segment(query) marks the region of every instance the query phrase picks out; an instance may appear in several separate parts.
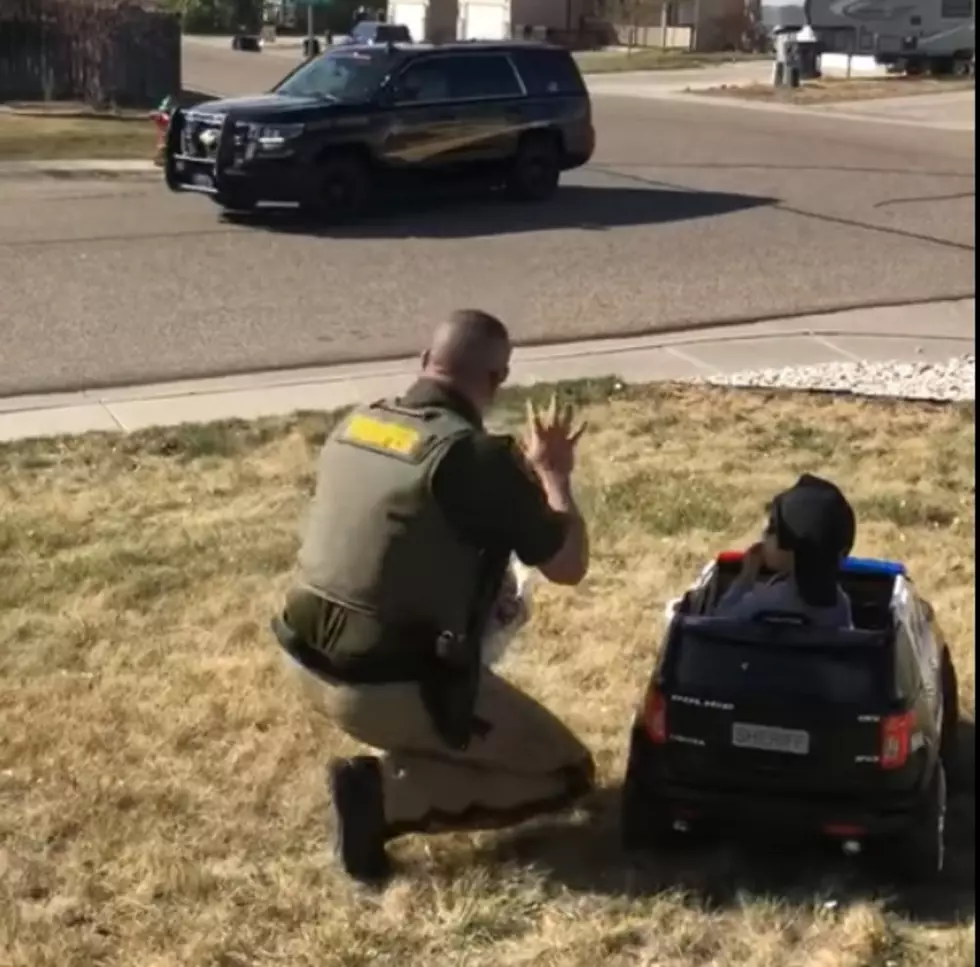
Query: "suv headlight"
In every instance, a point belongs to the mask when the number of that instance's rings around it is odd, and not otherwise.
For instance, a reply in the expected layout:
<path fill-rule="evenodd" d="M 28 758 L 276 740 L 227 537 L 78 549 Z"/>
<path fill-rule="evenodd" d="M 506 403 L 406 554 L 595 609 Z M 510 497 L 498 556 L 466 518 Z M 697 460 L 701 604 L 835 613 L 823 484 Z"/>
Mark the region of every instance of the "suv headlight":
<path fill-rule="evenodd" d="M 250 125 L 249 134 L 249 140 L 258 145 L 259 149 L 274 151 L 284 148 L 288 143 L 301 135 L 304 129 L 304 125 L 300 123 L 292 124 Z"/>

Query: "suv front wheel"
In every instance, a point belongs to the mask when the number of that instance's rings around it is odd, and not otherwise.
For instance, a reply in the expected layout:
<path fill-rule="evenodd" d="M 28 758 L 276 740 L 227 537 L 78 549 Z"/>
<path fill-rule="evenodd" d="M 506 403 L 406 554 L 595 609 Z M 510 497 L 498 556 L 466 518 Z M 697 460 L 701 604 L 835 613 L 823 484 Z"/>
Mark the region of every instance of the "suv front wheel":
<path fill-rule="evenodd" d="M 555 137 L 544 133 L 530 133 L 523 138 L 513 161 L 507 181 L 508 192 L 514 198 L 525 201 L 540 201 L 551 197 L 557 189 L 561 171 L 559 146 Z"/>
<path fill-rule="evenodd" d="M 335 156 L 329 156 L 316 163 L 312 172 L 311 185 L 303 207 L 317 218 L 332 223 L 339 223 L 351 221 L 363 213 L 369 203 L 371 192 L 371 178 L 367 165 L 358 157 L 352 154 L 340 154 Z"/>

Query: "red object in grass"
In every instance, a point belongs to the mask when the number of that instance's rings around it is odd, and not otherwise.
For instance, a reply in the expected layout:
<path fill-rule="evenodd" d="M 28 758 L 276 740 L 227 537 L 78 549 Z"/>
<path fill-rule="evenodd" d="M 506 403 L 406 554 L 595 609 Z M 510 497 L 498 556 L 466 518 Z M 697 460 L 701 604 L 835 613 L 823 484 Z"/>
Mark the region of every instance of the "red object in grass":
<path fill-rule="evenodd" d="M 168 127 L 170 120 L 170 115 L 169 111 L 158 109 L 151 112 L 150 117 L 156 126 L 157 130 L 157 139 L 155 155 L 155 164 L 162 165 Z"/>

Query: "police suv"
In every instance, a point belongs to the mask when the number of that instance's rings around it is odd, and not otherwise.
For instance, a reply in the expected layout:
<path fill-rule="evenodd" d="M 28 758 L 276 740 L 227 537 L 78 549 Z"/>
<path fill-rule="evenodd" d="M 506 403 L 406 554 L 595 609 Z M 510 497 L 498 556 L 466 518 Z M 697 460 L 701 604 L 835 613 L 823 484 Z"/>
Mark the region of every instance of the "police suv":
<path fill-rule="evenodd" d="M 166 183 L 171 190 L 202 192 L 227 209 L 248 210 L 263 202 L 292 204 L 331 220 L 349 219 L 361 213 L 383 188 L 403 190 L 460 179 L 476 179 L 525 200 L 545 199 L 555 192 L 562 172 L 584 165 L 593 153 L 595 140 L 589 95 L 575 61 L 565 48 L 530 42 L 357 45 L 340 46 L 299 66 L 267 94 L 213 101 L 174 112 L 169 124 L 163 160 Z"/>

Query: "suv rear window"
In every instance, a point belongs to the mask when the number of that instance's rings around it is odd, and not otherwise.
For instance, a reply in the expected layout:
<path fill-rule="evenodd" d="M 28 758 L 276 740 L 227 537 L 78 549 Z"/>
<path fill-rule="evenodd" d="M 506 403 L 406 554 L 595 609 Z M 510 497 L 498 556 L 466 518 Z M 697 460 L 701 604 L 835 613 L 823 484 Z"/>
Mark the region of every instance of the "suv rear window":
<path fill-rule="evenodd" d="M 574 60 L 568 52 L 559 50 L 529 48 L 512 50 L 510 55 L 520 74 L 529 95 L 536 96 L 551 94 L 565 95 L 569 94 L 582 95 L 586 90 L 584 82 Z"/>
<path fill-rule="evenodd" d="M 505 55 L 488 53 L 451 56 L 445 58 L 449 73 L 452 96 L 459 99 L 473 98 L 516 97 L 521 95 L 520 83 L 509 60 Z"/>
<path fill-rule="evenodd" d="M 882 699 L 884 673 L 883 652 L 878 648 L 858 646 L 852 648 L 839 646 L 815 647 L 755 645 L 690 635 L 680 644 L 672 674 L 672 689 L 735 698 L 753 695 L 849 704 L 864 704 Z"/>

